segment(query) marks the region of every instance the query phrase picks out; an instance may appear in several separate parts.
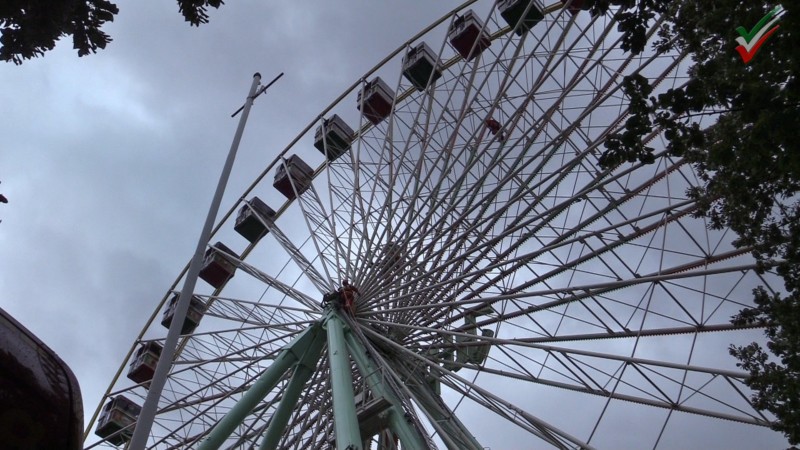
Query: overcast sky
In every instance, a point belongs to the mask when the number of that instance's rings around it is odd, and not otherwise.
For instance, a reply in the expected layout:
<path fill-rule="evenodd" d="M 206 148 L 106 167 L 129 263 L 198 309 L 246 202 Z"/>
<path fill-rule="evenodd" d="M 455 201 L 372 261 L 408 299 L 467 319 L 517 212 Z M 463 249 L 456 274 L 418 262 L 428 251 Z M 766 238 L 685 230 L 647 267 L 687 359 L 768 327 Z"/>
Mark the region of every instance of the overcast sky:
<path fill-rule="evenodd" d="M 120 12 L 115 21 L 104 28 L 114 41 L 100 53 L 79 59 L 66 38 L 42 58 L 0 66 L 0 137 L 0 190 L 10 201 L 0 207 L 0 305 L 49 345 L 70 365 L 80 382 L 88 420 L 131 343 L 165 291 L 191 256 L 237 123 L 230 116 L 244 101 L 255 71 L 262 73 L 265 83 L 282 71 L 286 75 L 255 103 L 226 198 L 234 198 L 275 155 L 334 98 L 391 51 L 460 1 L 389 1 L 285 2 L 235 1 L 210 12 L 211 22 L 197 29 L 187 26 L 172 0 L 151 0 L 119 3 Z"/>
<path fill-rule="evenodd" d="M 191 256 L 236 125 L 229 115 L 241 105 L 256 70 L 268 81 L 282 71 L 286 75 L 254 104 L 223 208 L 228 207 L 250 181 L 323 108 L 378 61 L 424 27 L 462 2 L 453 0 L 315 1 L 272 2 L 237 0 L 210 12 L 211 23 L 190 29 L 172 0 L 119 2 L 120 14 L 104 30 L 115 39 L 106 50 L 79 59 L 67 38 L 42 57 L 20 65 L 0 65 L 0 190 L 10 201 L 0 208 L 0 305 L 58 353 L 71 367 L 81 384 L 87 421 L 130 345 L 163 294 Z"/>

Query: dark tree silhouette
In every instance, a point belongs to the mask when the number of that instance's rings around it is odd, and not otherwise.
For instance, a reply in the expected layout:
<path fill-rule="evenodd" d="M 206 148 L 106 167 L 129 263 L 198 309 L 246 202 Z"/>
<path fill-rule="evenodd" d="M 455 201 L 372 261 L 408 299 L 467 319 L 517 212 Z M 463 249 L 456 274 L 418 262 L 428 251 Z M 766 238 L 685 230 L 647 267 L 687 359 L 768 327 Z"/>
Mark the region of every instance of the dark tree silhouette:
<path fill-rule="evenodd" d="M 0 194 L 0 203 L 8 203 L 8 199 L 2 194 Z M 3 220 L 0 220 L 0 224 L 2 221 Z"/>
<path fill-rule="evenodd" d="M 785 434 L 791 444 L 800 444 L 800 242 L 800 142 L 797 138 L 800 122 L 800 0 L 780 1 L 787 12 L 780 20 L 780 27 L 747 65 L 736 51 L 737 26 L 749 30 L 777 5 L 747 0 L 671 1 L 627 0 L 610 2 L 621 6 L 616 11 L 629 51 L 640 52 L 646 42 L 643 23 L 653 20 L 655 11 L 665 16 L 656 50 L 686 52 L 692 59 L 688 83 L 655 97 L 647 79 L 638 75 L 625 78 L 623 87 L 630 101 L 630 117 L 621 130 L 608 138 L 601 162 L 607 169 L 632 161 L 653 162 L 653 150 L 641 139 L 655 128 L 663 129 L 668 151 L 693 163 L 705 185 L 689 193 L 701 206 L 698 214 L 708 217 L 713 228 L 731 227 L 739 236 L 734 245 L 751 250 L 763 271 L 773 270 L 784 279 L 786 293 L 771 293 L 760 287 L 754 290 L 755 307 L 743 310 L 731 320 L 736 324 L 763 324 L 767 341 L 766 349 L 756 342 L 743 347 L 731 346 L 730 353 L 750 375 L 747 383 L 755 392 L 752 401 L 756 408 L 773 413 L 779 421 L 773 427 Z M 607 12 L 609 0 L 597 0 L 594 12 Z"/>
<path fill-rule="evenodd" d="M 106 47 L 112 40 L 110 36 L 101 30 L 104 23 L 113 21 L 119 10 L 115 3 L 107 0 L 1 0 L 0 5 L 0 60 L 21 64 L 25 60 L 41 56 L 46 52 L 54 48 L 57 41 L 64 36 L 72 36 L 73 48 L 77 50 L 79 56 L 84 56 Z M 177 0 L 179 11 L 190 24 L 196 26 L 208 22 L 208 7 L 218 8 L 223 4 L 223 0 Z"/>
<path fill-rule="evenodd" d="M 653 161 L 653 149 L 647 146 L 641 137 L 655 127 L 663 129 L 670 154 L 687 158 L 695 166 L 706 185 L 690 193 L 702 205 L 699 213 L 708 217 L 713 227 L 729 227 L 740 235 L 735 245 L 751 249 L 764 270 L 775 270 L 784 280 L 786 293 L 769 293 L 760 288 L 754 291 L 756 307 L 744 310 L 733 319 L 734 323 L 762 323 L 768 340 L 766 352 L 758 343 L 729 349 L 739 366 L 751 373 L 748 383 L 755 391 L 753 405 L 778 417 L 774 428 L 785 433 L 791 444 L 800 443 L 800 318 L 800 139 L 796 139 L 800 121 L 800 0 L 779 1 L 788 12 L 781 21 L 781 28 L 746 66 L 736 51 L 736 27 L 752 27 L 776 5 L 746 0 L 595 0 L 592 13 L 608 13 L 610 4 L 618 21 L 625 49 L 638 54 L 646 44 L 645 25 L 661 13 L 665 18 L 657 48 L 663 51 L 681 51 L 691 55 L 690 81 L 657 97 L 651 96 L 649 80 L 640 76 L 629 76 L 623 83 L 630 102 L 630 118 L 619 132 L 609 136 L 601 162 L 608 169 L 630 161 Z M 105 47 L 112 39 L 99 29 L 119 12 L 116 5 L 106 0 L 1 0 L 0 11 L 0 59 L 18 64 L 52 49 L 59 38 L 70 34 L 80 57 Z M 220 0 L 178 0 L 179 11 L 194 27 L 208 21 L 207 9 L 224 3 Z M 716 117 L 713 126 L 701 126 L 701 118 Z"/>

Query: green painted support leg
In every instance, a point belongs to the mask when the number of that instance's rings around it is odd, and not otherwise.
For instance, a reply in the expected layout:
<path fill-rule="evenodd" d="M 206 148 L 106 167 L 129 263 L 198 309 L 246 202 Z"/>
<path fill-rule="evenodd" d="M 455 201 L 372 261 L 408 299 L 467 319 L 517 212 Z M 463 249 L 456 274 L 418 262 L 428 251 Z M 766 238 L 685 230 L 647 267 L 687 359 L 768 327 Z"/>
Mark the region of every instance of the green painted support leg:
<path fill-rule="evenodd" d="M 335 436 L 337 450 L 362 450 L 362 444 L 355 406 L 351 369 L 344 330 L 344 323 L 335 311 L 331 311 L 327 317 L 326 323 L 328 340 L 328 348 L 333 396 L 333 401 Z"/>
<path fill-rule="evenodd" d="M 307 381 L 313 374 L 321 354 L 324 341 L 321 337 L 323 333 L 319 333 L 320 336 L 309 346 L 308 351 L 304 354 L 302 358 L 295 366 L 294 372 L 283 394 L 283 396 L 276 410 L 273 414 L 271 420 L 260 447 L 260 450 L 272 450 L 276 449 L 294 408 L 300 396 Z"/>
<path fill-rule="evenodd" d="M 398 450 L 396 443 L 397 439 L 393 432 L 390 430 L 385 430 L 378 435 L 378 445 L 377 450 Z"/>
<path fill-rule="evenodd" d="M 391 429 L 399 438 L 403 448 L 414 449 L 424 449 L 429 448 L 425 437 L 416 426 L 409 423 L 404 416 L 404 411 L 397 396 L 390 387 L 384 384 L 383 375 L 375 366 L 362 344 L 357 341 L 353 335 L 346 335 L 347 345 L 354 360 L 359 370 L 369 386 L 374 395 L 382 396 L 393 405 L 389 410 L 389 425 Z"/>
<path fill-rule="evenodd" d="M 456 450 L 483 450 L 483 448 L 468 429 L 458 419 L 456 415 L 452 413 L 442 401 L 440 397 L 436 394 L 428 386 L 424 385 L 408 385 L 418 405 L 422 409 L 446 431 L 448 438 L 445 443 L 449 449 Z"/>
<path fill-rule="evenodd" d="M 206 439 L 198 446 L 198 450 L 218 450 L 233 432 L 277 384 L 285 373 L 295 364 L 302 359 L 309 349 L 321 344 L 316 341 L 325 341 L 319 325 L 315 324 L 304 331 L 281 351 L 270 366 L 248 390 L 231 410 L 211 431 Z"/>

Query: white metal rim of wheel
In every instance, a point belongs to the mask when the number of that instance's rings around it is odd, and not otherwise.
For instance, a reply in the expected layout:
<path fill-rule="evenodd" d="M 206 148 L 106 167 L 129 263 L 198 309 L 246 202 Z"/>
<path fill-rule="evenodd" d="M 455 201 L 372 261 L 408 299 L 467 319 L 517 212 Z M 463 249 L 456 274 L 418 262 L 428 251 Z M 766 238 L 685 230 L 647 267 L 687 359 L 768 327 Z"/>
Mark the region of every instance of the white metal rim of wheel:
<path fill-rule="evenodd" d="M 346 91 L 275 158 L 241 198 L 260 197 L 279 212 L 275 224 L 286 240 L 271 232 L 253 246 L 232 231 L 237 204 L 218 226 L 215 237 L 243 256 L 235 277 L 219 292 L 200 282 L 197 293 L 211 305 L 194 333 L 183 338 L 151 432 L 151 448 L 190 448 L 202 439 L 289 341 L 323 314 L 318 302 L 346 277 L 361 290 L 354 332 L 379 362 L 383 376 L 404 400 L 405 411 L 427 431 L 431 444 L 446 449 L 448 428 L 430 419 L 408 386 L 426 384 L 421 373 L 428 372 L 440 381 L 442 400 L 483 446 L 494 448 L 654 448 L 715 447 L 729 439 L 770 437 L 769 420 L 748 403 L 749 392 L 726 347 L 757 340 L 761 330 L 733 328 L 729 317 L 751 303 L 754 286 L 781 291 L 773 274 L 759 274 L 747 251 L 734 249 L 732 232 L 708 230 L 685 191 L 700 182 L 689 164 L 663 153 L 664 141 L 657 129 L 647 138 L 658 154 L 654 165 L 625 164 L 607 173 L 597 165 L 604 137 L 624 124 L 626 99 L 619 85 L 624 74 L 640 73 L 657 82 L 656 93 L 686 83 L 685 62 L 671 53 L 655 54 L 649 46 L 639 57 L 623 52 L 612 15 L 570 14 L 561 4 L 549 5 L 544 19 L 522 37 L 510 31 L 492 1 L 469 3 L 493 38 L 491 46 L 471 62 L 460 58 L 444 37 L 454 16 L 448 16 L 408 42 L 409 47 L 425 41 L 444 63 L 443 77 L 421 92 L 400 74 L 403 47 Z M 328 366 L 323 356 L 291 418 L 280 448 L 326 448 L 333 439 Z M 349 153 L 330 163 L 313 148 L 314 128 L 333 113 L 341 116 L 358 133 Z M 273 171 L 295 152 L 316 168 L 312 188 L 289 202 L 271 186 Z M 392 115 L 374 127 L 355 110 L 361 83 L 380 75 L 395 91 Z M 279 384 L 225 444 L 234 449 L 255 447 L 287 383 Z M 448 340 L 474 339 L 466 348 L 489 345 L 485 363 L 453 362 L 443 368 Z M 123 376 L 112 381 L 107 397 L 122 394 L 141 404 L 148 391 Z M 139 340 L 162 340 L 166 333 L 159 323 L 163 300 Z M 473 339 L 464 327 L 468 312 L 490 306 L 475 317 L 478 329 L 494 335 Z M 485 127 L 487 118 L 497 119 L 508 135 L 505 143 Z M 402 250 L 398 265 L 387 268 L 385 251 L 391 244 Z M 86 448 L 105 448 L 111 444 L 96 441 L 92 424 Z M 354 371 L 356 391 L 363 389 L 358 372 Z"/>

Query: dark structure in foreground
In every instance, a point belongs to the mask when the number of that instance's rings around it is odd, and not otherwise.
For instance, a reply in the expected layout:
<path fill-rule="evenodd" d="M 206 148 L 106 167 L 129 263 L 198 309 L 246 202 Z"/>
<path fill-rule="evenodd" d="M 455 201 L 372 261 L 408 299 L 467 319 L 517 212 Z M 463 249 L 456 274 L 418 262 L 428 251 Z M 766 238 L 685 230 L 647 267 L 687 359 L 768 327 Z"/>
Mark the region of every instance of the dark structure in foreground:
<path fill-rule="evenodd" d="M 71 369 L 48 347 L 32 333 L 0 308 L 0 438 L 0 447 L 5 448 L 33 450 L 50 450 L 54 449 L 75 450 L 82 448 L 83 409 L 79 385 Z"/>

